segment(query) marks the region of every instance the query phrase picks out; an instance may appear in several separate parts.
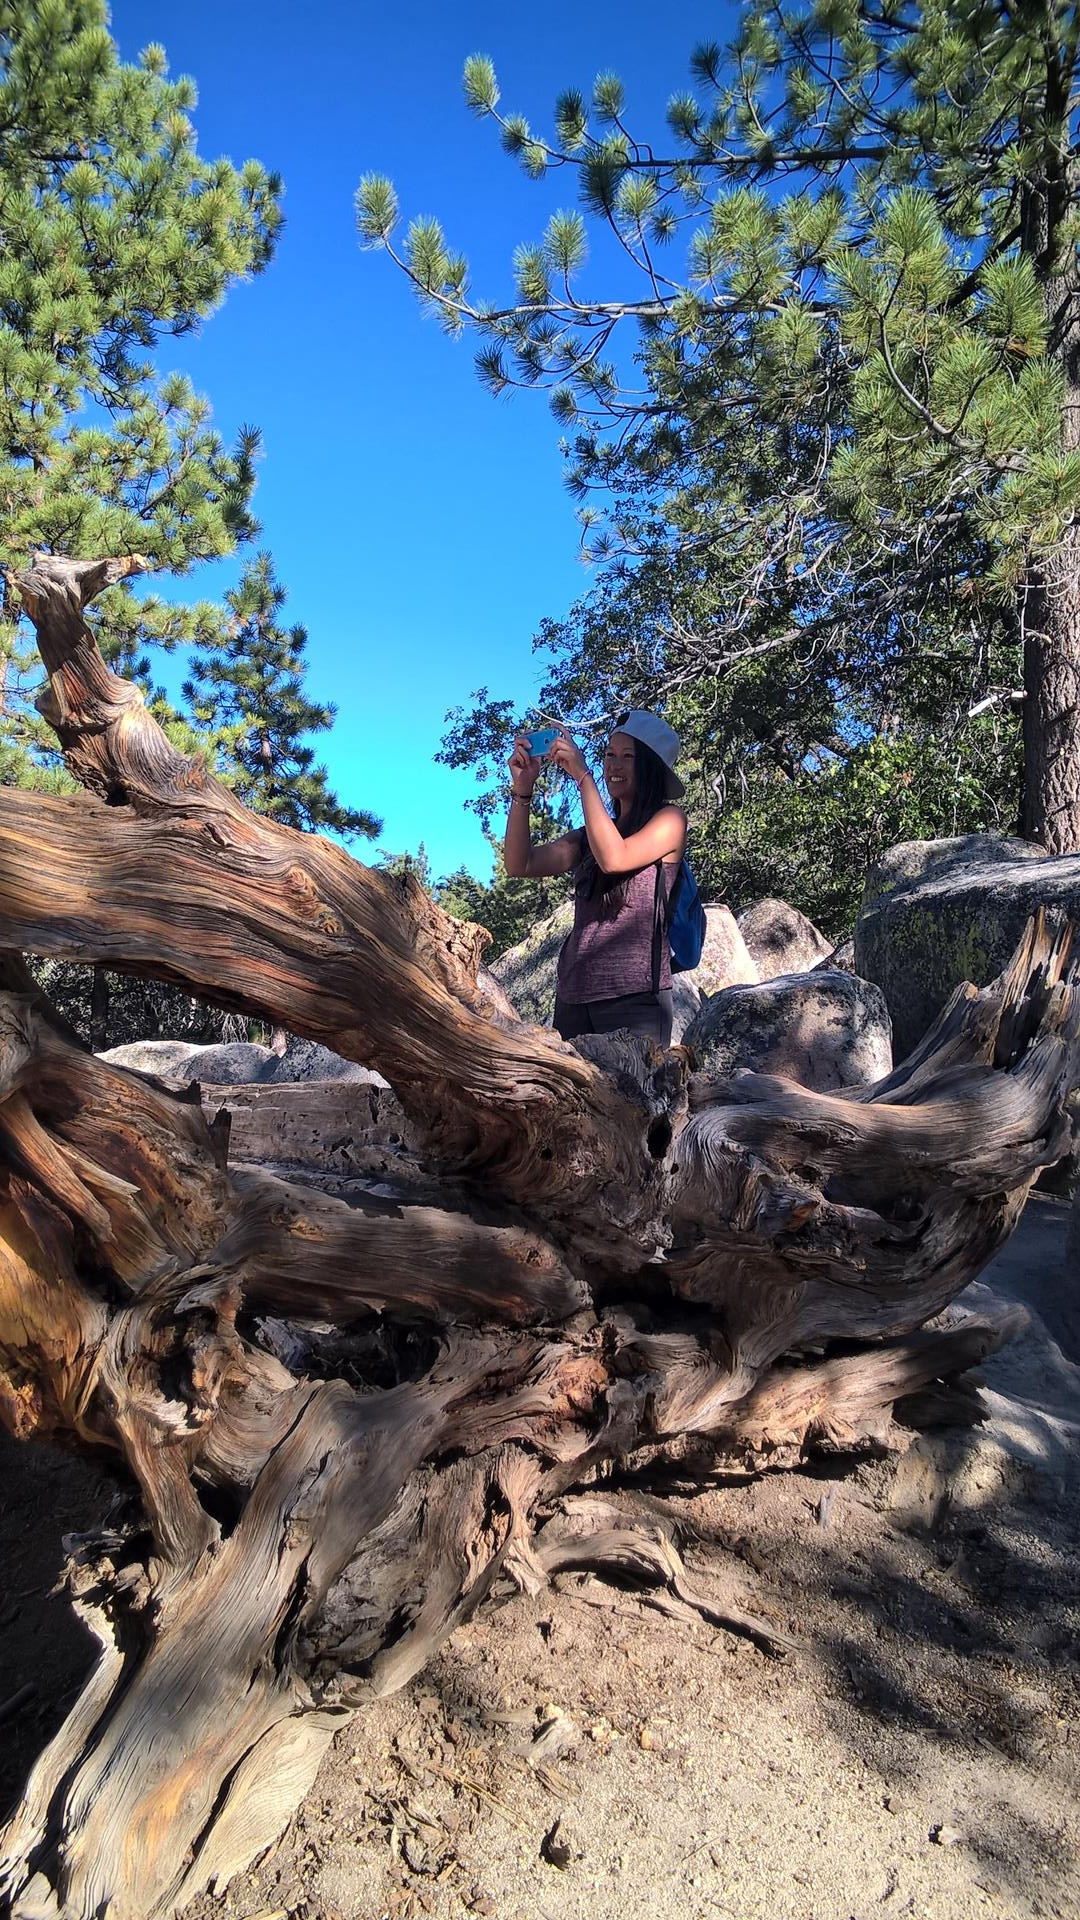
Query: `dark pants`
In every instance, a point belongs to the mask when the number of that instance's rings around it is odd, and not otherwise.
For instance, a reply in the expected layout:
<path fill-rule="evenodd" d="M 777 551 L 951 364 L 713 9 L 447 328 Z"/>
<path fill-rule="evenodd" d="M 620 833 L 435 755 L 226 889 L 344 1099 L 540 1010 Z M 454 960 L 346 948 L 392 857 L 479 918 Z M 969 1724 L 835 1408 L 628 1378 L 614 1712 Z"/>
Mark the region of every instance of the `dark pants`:
<path fill-rule="evenodd" d="M 586 1003 L 570 1003 L 557 998 L 553 1024 L 560 1037 L 567 1040 L 589 1033 L 608 1033 L 621 1030 L 652 1038 L 664 1047 L 670 1046 L 672 1026 L 672 990 L 666 989 L 657 993 L 645 992 Z"/>

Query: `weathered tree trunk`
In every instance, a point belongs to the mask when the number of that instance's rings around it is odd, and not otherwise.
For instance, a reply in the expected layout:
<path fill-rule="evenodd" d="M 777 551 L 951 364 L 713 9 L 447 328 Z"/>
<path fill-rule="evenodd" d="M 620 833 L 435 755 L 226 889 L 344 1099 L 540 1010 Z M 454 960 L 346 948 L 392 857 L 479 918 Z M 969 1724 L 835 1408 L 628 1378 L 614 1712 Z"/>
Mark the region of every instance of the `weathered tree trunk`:
<path fill-rule="evenodd" d="M 51 681 L 45 707 L 89 800 L 0 792 L 0 911 L 8 945 L 165 977 L 380 1067 L 407 1116 L 408 1144 L 386 1140 L 377 1193 L 356 1180 L 325 1192 L 311 1167 L 288 1180 L 229 1158 L 227 1113 L 209 1123 L 196 1096 L 96 1060 L 63 1029 L 13 953 L 0 957 L 0 1412 L 17 1436 L 62 1432 L 111 1452 L 137 1492 L 142 1520 L 83 1544 L 70 1569 L 74 1600 L 102 1644 L 95 1675 L 33 1772 L 6 1836 L 0 1888 L 20 1920 L 143 1920 L 229 1879 L 281 1830 L 341 1715 L 339 1675 L 351 1700 L 400 1686 L 499 1582 L 533 1590 L 566 1566 L 594 1566 L 653 1584 L 669 1612 L 697 1612 L 782 1652 L 786 1636 L 737 1595 L 700 1591 L 663 1534 L 641 1537 L 613 1500 L 582 1493 L 615 1462 L 706 1476 L 728 1463 L 786 1465 L 814 1447 L 902 1446 L 895 1407 L 926 1391 L 970 1417 L 971 1390 L 952 1383 L 1013 1328 L 949 1306 L 1012 1228 L 1032 1180 L 1070 1141 L 1065 1099 L 1080 1065 L 1080 1002 L 1070 968 L 1071 931 L 1033 924 L 1005 976 L 986 990 L 960 989 L 917 1054 L 874 1090 L 822 1097 L 776 1076 L 695 1077 L 688 1056 L 617 1036 L 572 1047 L 517 1020 L 477 973 L 484 937 L 442 916 L 413 881 L 368 872 L 335 847 L 253 818 L 200 766 L 172 752 L 131 689 L 105 669 L 81 616 L 84 601 L 132 564 L 48 561 L 18 580 Z"/>
<path fill-rule="evenodd" d="M 1032 551 L 1019 595 L 1024 677 L 1022 834 L 1057 855 L 1080 850 L 1080 528 L 1066 520 L 1056 546 Z M 1059 367 L 1062 380 L 1061 451 L 1068 456 L 1080 450 L 1080 288 L 1072 226 L 1076 195 L 1075 165 L 1071 157 L 1072 57 L 1058 62 L 1048 51 L 1046 112 L 1041 127 L 1029 129 L 1033 147 L 1042 146 L 1043 176 L 1030 178 L 1020 190 L 1019 244 L 1042 285 L 1047 324 L 1047 352 Z"/>
<path fill-rule="evenodd" d="M 1042 844 L 1053 855 L 1080 850 L 1080 528 L 1069 527 L 1054 550 L 1041 552 L 1032 558 L 1020 602 L 1024 670 L 1023 737 L 1024 748 L 1022 830 L 1024 837 Z M 1072 403 L 1080 416 L 1080 391 Z"/>
<path fill-rule="evenodd" d="M 96 966 L 93 970 L 90 1005 L 90 1046 L 95 1052 L 107 1050 L 109 1042 L 108 1032 L 110 1004 L 110 988 L 108 974 L 102 966 Z"/>

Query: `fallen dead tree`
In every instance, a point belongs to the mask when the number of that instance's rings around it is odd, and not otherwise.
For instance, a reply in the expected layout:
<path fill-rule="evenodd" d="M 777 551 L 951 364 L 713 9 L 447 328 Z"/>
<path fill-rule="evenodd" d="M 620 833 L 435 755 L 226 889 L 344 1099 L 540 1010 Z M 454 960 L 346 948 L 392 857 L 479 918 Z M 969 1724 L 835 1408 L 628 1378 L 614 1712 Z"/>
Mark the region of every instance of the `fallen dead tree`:
<path fill-rule="evenodd" d="M 227 1880 L 282 1830 L 339 1719 L 341 1675 L 350 1702 L 401 1686 L 498 1584 L 535 1590 L 561 1570 L 593 1567 L 650 1585 L 669 1612 L 702 1615 L 782 1652 L 787 1635 L 737 1594 L 700 1590 L 663 1532 L 636 1533 L 616 1499 L 582 1492 L 627 1467 L 703 1479 L 728 1464 L 791 1465 L 812 1449 L 901 1445 L 898 1415 L 971 1418 L 969 1370 L 1016 1322 L 974 1318 L 949 1304 L 1012 1230 L 1034 1176 L 1070 1144 L 1065 1102 L 1080 1063 L 1080 1005 L 1070 966 L 1071 930 L 1034 922 L 999 982 L 960 990 L 916 1053 L 875 1089 L 826 1097 L 771 1075 L 695 1076 L 686 1056 L 617 1037 L 573 1047 L 515 1020 L 477 976 L 484 935 L 446 919 L 413 880 L 367 871 L 336 847 L 253 817 L 199 765 L 174 752 L 130 687 L 105 668 L 82 614 L 88 600 L 138 562 L 72 563 L 49 558 L 12 581 L 36 626 L 50 684 L 43 705 L 85 795 L 65 799 L 0 789 L 0 1411 L 16 1437 L 63 1435 L 112 1452 L 139 1495 L 140 1521 L 78 1544 L 69 1571 L 74 1602 L 101 1644 L 97 1668 L 61 1730 L 39 1759 L 5 1836 L 0 1888 L 20 1920 L 143 1920 Z M 162 977 L 326 1043 L 388 1077 L 408 1118 L 408 1143 L 385 1148 L 378 1185 L 282 1176 L 229 1160 L 227 1106 L 210 1123 L 196 1097 L 91 1057 L 63 1027 L 24 971 L 20 950 Z"/>

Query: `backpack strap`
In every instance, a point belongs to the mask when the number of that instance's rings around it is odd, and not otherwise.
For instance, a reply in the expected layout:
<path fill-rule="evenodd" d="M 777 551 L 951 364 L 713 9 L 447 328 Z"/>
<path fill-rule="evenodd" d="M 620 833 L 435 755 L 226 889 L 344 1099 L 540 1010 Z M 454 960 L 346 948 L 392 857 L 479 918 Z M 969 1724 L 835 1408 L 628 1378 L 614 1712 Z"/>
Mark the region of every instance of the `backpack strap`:
<path fill-rule="evenodd" d="M 652 992 L 658 995 L 662 960 L 662 946 L 673 919 L 677 898 L 684 876 L 684 861 L 680 861 L 674 882 L 665 900 L 663 875 L 665 862 L 662 858 L 656 862 L 656 879 L 654 897 L 652 949 Z"/>

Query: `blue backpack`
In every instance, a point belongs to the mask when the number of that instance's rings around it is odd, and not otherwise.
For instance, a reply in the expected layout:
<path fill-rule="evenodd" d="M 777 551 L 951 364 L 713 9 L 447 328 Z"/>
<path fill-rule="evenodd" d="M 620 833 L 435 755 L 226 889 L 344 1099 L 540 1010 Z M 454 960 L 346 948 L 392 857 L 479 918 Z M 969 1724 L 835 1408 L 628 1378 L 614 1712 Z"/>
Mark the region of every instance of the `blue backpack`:
<path fill-rule="evenodd" d="M 661 943 L 665 930 L 668 940 L 672 973 L 692 970 L 700 963 L 707 927 L 705 911 L 696 881 L 688 862 L 684 857 L 666 903 L 666 912 L 663 901 L 663 862 L 657 862 L 656 900 L 656 934 L 654 940 L 654 976 L 659 979 Z"/>

